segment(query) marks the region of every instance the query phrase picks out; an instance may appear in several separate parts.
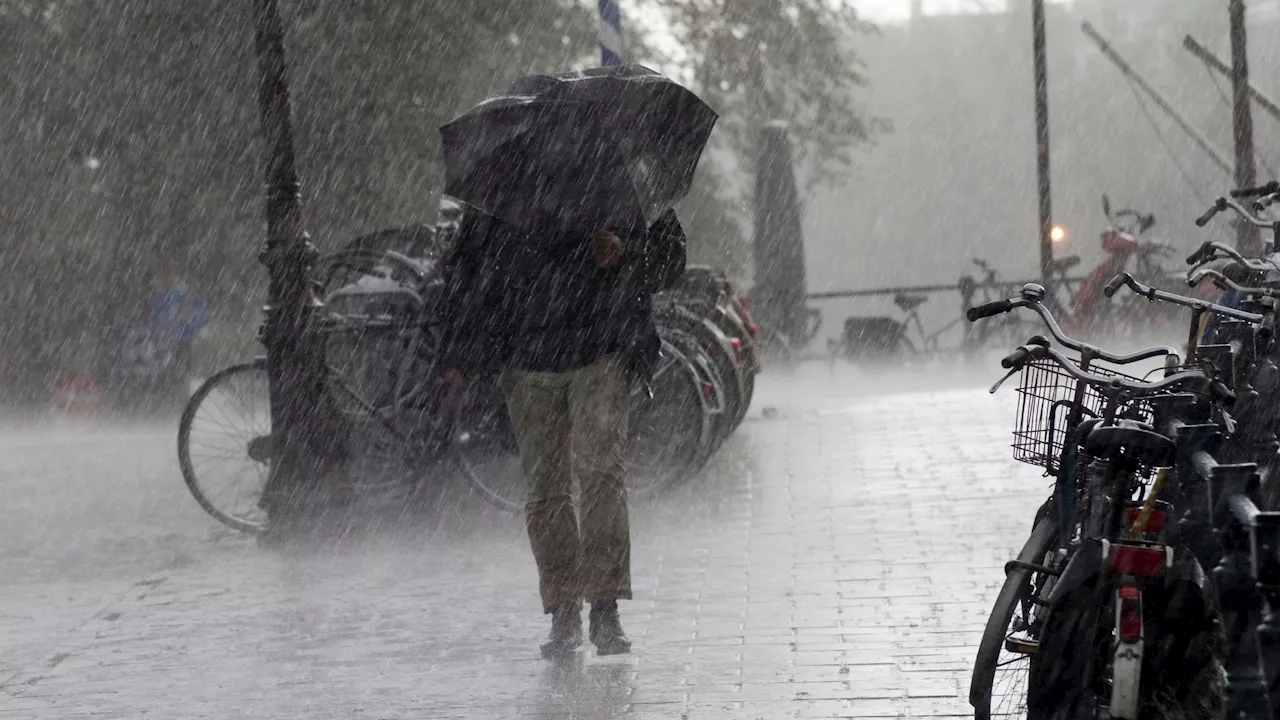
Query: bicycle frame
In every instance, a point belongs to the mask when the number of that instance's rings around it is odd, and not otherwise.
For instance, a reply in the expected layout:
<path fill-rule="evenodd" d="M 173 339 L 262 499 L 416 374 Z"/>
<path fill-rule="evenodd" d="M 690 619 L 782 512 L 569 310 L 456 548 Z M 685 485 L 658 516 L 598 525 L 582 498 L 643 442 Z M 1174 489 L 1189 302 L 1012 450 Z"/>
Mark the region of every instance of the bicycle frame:
<path fill-rule="evenodd" d="M 1137 719 L 1142 703 L 1142 671 L 1146 640 L 1143 627 L 1144 586 L 1146 579 L 1174 571 L 1174 551 L 1161 540 L 1144 542 L 1144 533 L 1169 473 L 1163 469 L 1152 484 L 1140 509 L 1130 517 L 1132 495 L 1142 487 L 1137 459 L 1123 454 L 1085 464 L 1081 451 L 1085 434 L 1097 426 L 1084 420 L 1095 413 L 1086 408 L 1085 395 L 1091 386 L 1106 398 L 1097 416 L 1103 426 L 1110 426 L 1125 407 L 1126 397 L 1122 383 L 1100 386 L 1098 377 L 1086 378 L 1096 358 L 1120 365 L 1145 357 L 1166 356 L 1166 379 L 1150 385 L 1173 387 L 1187 373 L 1178 373 L 1179 358 L 1171 348 L 1157 348 L 1125 356 L 1112 355 L 1098 348 L 1066 338 L 1041 303 L 1043 292 L 1038 286 L 1026 286 L 1019 300 L 999 301 L 970 312 L 971 319 L 1024 307 L 1035 309 L 1057 340 L 1081 353 L 1071 401 L 1060 401 L 1054 406 L 1068 405 L 1065 441 L 1060 451 L 1054 493 L 1059 525 L 1059 556 L 1066 562 L 1047 600 L 1050 607 L 1094 577 L 1103 577 L 1113 602 L 1114 645 L 1111 649 L 1109 717 Z M 1046 340 L 1033 338 L 1032 342 L 1044 349 L 1038 356 L 1023 346 L 1003 363 L 1017 373 L 1028 359 L 1053 355 Z M 1084 515 L 1077 511 L 1076 500 L 1080 488 L 1089 504 Z M 1166 428 L 1167 412 L 1159 412 L 1160 427 Z M 1064 356 L 1056 355 L 1058 363 L 1069 362 Z M 1167 428 L 1161 435 L 1174 439 Z M 1199 375 L 1208 386 L 1210 377 Z M 1087 467 L 1088 477 L 1080 481 Z"/>
<path fill-rule="evenodd" d="M 927 331 L 919 315 L 918 307 L 908 312 L 905 323 L 908 328 L 914 328 L 920 344 L 914 348 L 917 353 L 935 353 L 939 351 L 939 340 L 941 336 L 961 322 L 963 318 L 957 318 L 936 329 L 931 332 Z"/>
<path fill-rule="evenodd" d="M 1107 298 L 1125 284 L 1146 299 L 1183 305 L 1193 311 L 1186 354 L 1205 370 L 1216 404 L 1193 394 L 1169 394 L 1152 401 L 1156 428 L 1174 443 L 1172 467 L 1157 474 L 1136 517 L 1119 515 L 1133 511 L 1124 503 L 1125 468 L 1090 466 L 1087 496 L 1103 504 L 1090 507 L 1081 524 L 1079 545 L 1101 537 L 1098 553 L 1074 553 L 1069 566 L 1058 575 L 1052 595 L 1058 598 L 1086 573 L 1110 572 L 1115 640 L 1111 662 L 1110 717 L 1135 718 L 1141 706 L 1143 634 L 1144 569 L 1116 560 L 1125 556 L 1154 558 L 1174 582 L 1194 583 L 1209 593 L 1201 568 L 1211 568 L 1230 648 L 1226 718 L 1280 717 L 1280 512 L 1260 512 L 1257 504 L 1264 477 L 1254 459 L 1275 453 L 1275 394 L 1280 391 L 1280 370 L 1274 362 L 1275 279 L 1250 288 L 1245 280 L 1208 268 L 1194 278 L 1208 279 L 1248 296 L 1239 309 L 1148 288 L 1124 273 L 1107 285 Z M 1054 504 L 1059 509 L 1060 545 L 1068 547 L 1074 534 L 1076 478 L 1082 474 L 1079 441 L 1090 425 L 1084 422 L 1083 378 L 1078 380 L 1067 419 L 1068 437 L 1059 455 Z M 1175 543 L 1137 544 L 1162 492 L 1173 495 L 1184 514 L 1170 531 L 1178 533 Z M 1024 288 L 1023 300 L 999 301 L 968 312 L 971 320 L 1028 305 L 1042 315 L 1054 336 L 1070 346 L 1040 305 Z M 1232 250 L 1206 245 L 1187 264 L 1220 251 L 1250 273 L 1280 271 L 1274 263 L 1247 260 Z M 1214 213 L 1231 207 L 1256 226 L 1280 231 L 1280 225 L 1251 218 L 1237 203 L 1221 198 L 1196 224 L 1203 226 Z M 1226 319 L 1214 337 L 1199 341 L 1198 322 L 1210 313 Z M 1177 567 L 1173 546 L 1189 548 L 1199 561 Z M 1223 406 L 1239 397 L 1238 411 L 1247 431 L 1236 433 L 1236 423 Z M 1080 370 L 1086 371 L 1094 357 L 1116 363 L 1116 359 L 1075 347 L 1081 353 Z M 1025 346 L 1006 359 L 1004 367 L 1012 367 L 1032 356 Z M 1129 537 L 1112 539 L 1131 522 Z M 1280 184 L 1270 183 L 1266 192 L 1275 193 Z M 1113 402 L 1101 414 L 1114 415 Z"/>

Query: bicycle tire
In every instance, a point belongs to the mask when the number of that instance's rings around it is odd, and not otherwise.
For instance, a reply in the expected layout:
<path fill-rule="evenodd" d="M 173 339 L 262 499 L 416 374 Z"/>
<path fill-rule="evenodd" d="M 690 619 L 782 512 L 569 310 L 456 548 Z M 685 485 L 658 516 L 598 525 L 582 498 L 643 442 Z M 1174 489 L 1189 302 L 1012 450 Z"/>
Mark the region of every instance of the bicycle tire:
<path fill-rule="evenodd" d="M 451 431 L 448 454 L 452 463 L 475 493 L 488 504 L 501 510 L 513 512 L 525 506 L 525 482 L 505 400 L 499 400 L 496 377 L 484 380 L 486 396 L 475 403 L 455 398 L 449 405 Z M 482 468 L 479 459 L 472 456 L 474 446 L 491 452 L 492 459 L 515 464 L 502 469 L 508 488 L 506 493 L 488 479 L 495 477 L 494 468 Z M 475 383 L 459 391 L 464 398 L 476 391 Z"/>
<path fill-rule="evenodd" d="M 975 709 L 975 720 L 990 720 L 997 717 L 1020 717 L 1019 712 L 993 714 L 992 707 L 996 692 L 997 676 L 1008 663 L 1000 664 L 1001 654 L 1005 649 L 1011 623 L 1018 604 L 1029 600 L 1028 590 L 1034 590 L 1033 571 L 1027 568 L 1027 564 L 1041 564 L 1057 544 L 1057 520 L 1043 511 L 1017 558 L 1021 565 L 1013 567 L 1008 573 L 988 619 L 975 661 L 970 688 L 970 703 Z M 1011 681 L 1017 682 L 1016 674 L 1029 674 L 1029 657 L 1026 668 L 1008 671 Z M 1017 709 L 1025 708 L 1025 690 L 1021 705 Z"/>
<path fill-rule="evenodd" d="M 629 476 L 638 474 L 650 479 L 638 489 L 637 498 L 646 499 L 656 497 L 687 480 L 700 470 L 709 458 L 713 449 L 712 418 L 705 410 L 701 396 L 701 380 L 696 367 L 672 346 L 665 350 L 673 355 L 667 370 L 673 374 L 655 377 L 652 398 L 634 395 L 630 417 Z M 646 427 L 659 431 L 659 435 L 651 441 L 644 434 Z M 656 458 L 649 458 L 647 447 L 654 444 Z M 656 459 L 656 463 L 641 460 Z"/>
<path fill-rule="evenodd" d="M 256 504 L 266 484 L 270 461 L 271 423 L 269 393 L 265 358 L 228 367 L 216 373 L 199 386 L 188 401 L 179 423 L 178 446 L 179 465 L 185 483 L 198 504 L 211 516 L 230 528 L 247 533 L 262 533 L 267 527 L 266 513 Z M 265 410 L 252 423 L 254 427 L 237 440 L 245 445 L 241 449 L 235 439 L 227 449 L 238 459 L 241 451 L 257 475 L 257 485 L 249 495 L 252 502 L 247 513 L 225 507 L 205 487 L 208 483 L 196 466 L 192 446 L 203 444 L 192 440 L 193 428 L 201 409 L 217 389 L 236 376 L 249 373 L 261 373 L 261 394 Z M 365 470 L 370 475 L 387 475 L 388 468 L 394 470 L 389 479 L 384 478 L 372 483 L 357 483 L 364 489 L 393 486 L 402 483 L 401 471 L 406 470 L 412 446 L 378 413 L 378 409 L 348 387 L 330 369 L 327 376 L 330 387 L 337 390 L 336 395 L 348 395 L 350 402 L 344 407 L 333 406 L 333 411 L 341 413 L 348 438 L 360 437 L 365 441 L 357 446 L 361 450 L 345 459 L 353 477 L 365 477 Z M 265 459 L 253 458 L 255 442 L 259 447 Z M 223 411 L 223 420 L 230 420 Z"/>
<path fill-rule="evenodd" d="M 697 348 L 698 354 L 705 356 L 716 370 L 724 387 L 725 416 L 728 421 L 724 438 L 733 432 L 745 417 L 746 411 L 745 397 L 746 393 L 743 369 L 727 336 L 711 320 L 690 315 L 676 314 L 663 317 L 664 323 L 676 329 L 680 329 L 701 343 Z"/>
<path fill-rule="evenodd" d="M 647 500 L 660 495 L 698 471 L 710 455 L 713 448 L 714 430 L 711 419 L 703 410 L 699 395 L 702 391 L 701 378 L 693 364 L 675 348 L 667 347 L 668 352 L 675 351 L 678 374 L 674 385 L 664 384 L 655 387 L 655 403 L 670 386 L 676 388 L 686 396 L 679 409 L 692 424 L 686 442 L 674 443 L 677 452 L 668 456 L 672 471 L 659 475 L 656 482 L 636 484 L 635 461 L 628 459 L 628 493 L 641 500 Z M 496 449 L 506 454 L 501 458 L 514 465 L 506 468 L 505 482 L 493 480 L 493 474 L 485 471 L 480 460 L 470 455 L 471 442 L 457 435 L 468 435 L 476 429 L 473 425 L 465 427 L 460 423 L 450 450 L 450 456 L 455 466 L 480 498 L 498 509 L 513 512 L 523 509 L 526 503 L 525 481 L 518 465 L 518 448 L 514 447 L 514 435 L 505 438 L 505 433 L 514 433 L 506 419 L 506 405 L 488 401 L 481 409 L 482 418 L 491 418 L 487 425 Z M 637 413 L 646 408 L 633 405 L 629 412 L 629 453 L 636 451 Z M 453 405 L 455 414 L 474 406 L 461 403 Z M 636 393 L 632 393 L 632 403 L 638 402 Z M 513 444 L 503 447 L 505 441 Z"/>
<path fill-rule="evenodd" d="M 736 312 L 716 305 L 715 316 L 719 319 L 717 325 L 729 335 L 738 339 L 739 345 L 738 363 L 743 382 L 743 413 L 749 412 L 754 394 L 755 378 L 759 371 L 759 363 L 756 340 L 751 334 L 742 318 Z"/>
<path fill-rule="evenodd" d="M 1182 581 L 1164 585 L 1164 593 L 1149 585 L 1143 593 L 1143 619 L 1145 642 L 1141 672 L 1142 701 L 1138 713 L 1143 720 L 1183 720 L 1187 718 L 1222 718 L 1225 701 L 1225 645 L 1211 583 L 1203 590 L 1190 582 Z M 1042 646 L 1029 678 L 1028 720 L 1091 720 L 1110 699 L 1101 697 L 1104 681 L 1096 671 L 1107 666 L 1107 656 L 1111 651 L 1114 608 L 1110 583 L 1097 576 L 1055 599 L 1047 615 Z"/>
<path fill-rule="evenodd" d="M 202 405 L 218 387 L 234 376 L 248 372 L 266 373 L 265 361 L 257 360 L 231 366 L 216 373 L 204 381 L 196 390 L 186 404 L 179 424 L 178 443 L 178 453 L 180 469 L 186 485 L 194 498 L 203 510 L 223 524 L 238 531 L 250 533 L 260 533 L 266 530 L 265 512 L 260 520 L 239 515 L 222 509 L 203 488 L 192 458 L 191 445 L 192 426 Z M 264 470 L 262 481 L 264 488 L 266 480 L 265 471 L 266 464 L 262 463 Z M 269 417 L 265 436 L 270 437 Z"/>
<path fill-rule="evenodd" d="M 701 326 L 705 331 L 701 336 L 709 342 L 703 354 L 710 360 L 719 373 L 727 391 L 725 413 L 730 422 L 726 437 L 734 431 L 745 418 L 748 406 L 745 372 L 743 364 L 737 356 L 737 352 L 724 334 L 709 320 L 704 319 Z"/>
<path fill-rule="evenodd" d="M 734 391 L 731 386 L 732 379 L 726 379 L 723 371 L 703 349 L 701 339 L 682 329 L 663 328 L 664 338 L 683 353 L 696 370 L 701 382 L 710 388 L 713 408 L 711 422 L 712 429 L 711 452 L 732 434 L 738 421 L 730 411 Z"/>

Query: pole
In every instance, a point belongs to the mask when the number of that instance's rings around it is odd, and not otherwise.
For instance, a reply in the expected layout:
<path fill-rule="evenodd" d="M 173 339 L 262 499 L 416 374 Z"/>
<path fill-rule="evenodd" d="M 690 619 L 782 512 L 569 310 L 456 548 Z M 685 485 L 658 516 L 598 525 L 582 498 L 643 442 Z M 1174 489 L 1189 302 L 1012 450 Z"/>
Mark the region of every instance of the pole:
<path fill-rule="evenodd" d="M 1235 184 L 1237 188 L 1253 187 L 1256 183 L 1256 170 L 1254 160 L 1254 135 L 1248 86 L 1248 65 L 1244 0 L 1229 0 L 1230 38 L 1232 61 L 1231 75 L 1233 94 L 1232 122 L 1235 151 Z M 1237 224 L 1237 248 L 1243 253 L 1252 256 L 1262 250 L 1257 229 L 1252 224 L 1241 222 Z"/>
<path fill-rule="evenodd" d="M 1097 44 L 1105 57 L 1113 62 L 1123 74 L 1132 80 L 1177 124 L 1224 173 L 1231 174 L 1232 168 L 1220 152 L 1216 149 L 1187 121 L 1141 76 L 1129 64 L 1086 20 L 1081 26 L 1084 33 Z"/>
<path fill-rule="evenodd" d="M 1208 67 L 1217 72 L 1227 79 L 1231 79 L 1232 72 L 1230 67 L 1191 36 L 1187 35 L 1184 39 L 1184 47 L 1193 55 L 1205 63 Z M 1280 122 L 1280 106 L 1250 84 L 1246 84 L 1248 91 L 1253 100 L 1264 110 L 1276 120 Z"/>
<path fill-rule="evenodd" d="M 600 47 L 602 66 L 621 65 L 622 48 L 620 20 L 620 12 L 615 0 L 597 0 L 600 19 L 598 34 L 598 42 Z"/>
<path fill-rule="evenodd" d="M 267 233 L 265 247 L 259 257 L 269 273 L 268 299 L 259 338 L 266 348 L 272 431 L 272 461 L 262 503 L 274 525 L 280 519 L 297 517 L 306 490 L 312 489 L 326 468 L 321 465 L 332 449 L 316 434 L 319 419 L 326 418 L 321 404 L 325 394 L 323 344 L 307 330 L 321 305 L 309 287 L 310 266 L 318 255 L 304 230 L 300 186 L 295 160 L 292 119 L 283 42 L 284 31 L 276 0 L 252 0 L 259 86 L 258 102 L 267 153 L 265 174 Z"/>
<path fill-rule="evenodd" d="M 1042 283 L 1047 287 L 1050 281 L 1053 258 L 1052 239 L 1052 212 L 1050 168 L 1047 81 L 1047 65 L 1045 43 L 1045 29 L 1044 0 L 1033 0 L 1032 7 L 1036 142 L 1036 157 L 1038 185 L 1040 262 Z"/>

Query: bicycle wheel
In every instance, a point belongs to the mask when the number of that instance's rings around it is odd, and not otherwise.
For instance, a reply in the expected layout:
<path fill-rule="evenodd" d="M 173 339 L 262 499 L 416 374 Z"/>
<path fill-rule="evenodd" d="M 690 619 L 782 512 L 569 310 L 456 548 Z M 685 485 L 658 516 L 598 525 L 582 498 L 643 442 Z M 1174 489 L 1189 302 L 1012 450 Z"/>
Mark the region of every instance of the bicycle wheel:
<path fill-rule="evenodd" d="M 652 381 L 653 397 L 639 391 L 632 393 L 628 474 L 628 490 L 643 499 L 656 496 L 695 473 L 707 459 L 711 445 L 712 417 L 706 406 L 700 378 L 694 365 L 671 344 L 664 342 L 663 355 Z"/>
<path fill-rule="evenodd" d="M 628 462 L 625 481 L 628 493 L 639 500 L 654 497 L 695 472 L 707 458 L 711 435 L 710 416 L 701 400 L 701 380 L 682 353 L 664 341 L 664 359 L 655 372 L 652 400 L 637 387 L 630 394 Z M 519 450 L 503 396 L 496 382 L 482 382 L 464 389 L 451 403 L 456 420 L 451 453 L 458 468 L 480 497 L 494 506 L 509 512 L 524 508 L 528 492 L 519 457 Z"/>
<path fill-rule="evenodd" d="M 448 404 L 452 422 L 450 455 L 463 476 L 484 500 L 503 510 L 514 511 L 524 508 L 528 492 L 520 461 L 518 446 L 501 389 L 493 378 L 472 383 L 458 390 Z"/>
<path fill-rule="evenodd" d="M 728 423 L 725 438 L 740 424 L 745 417 L 747 409 L 747 398 L 746 381 L 744 369 L 729 338 L 725 335 L 709 320 L 704 319 L 696 325 L 690 326 L 691 334 L 702 342 L 701 353 L 708 359 L 718 375 L 724 389 L 724 413 Z"/>
<path fill-rule="evenodd" d="M 685 328 L 659 327 L 664 343 L 669 343 L 686 359 L 697 375 L 703 394 L 705 412 L 710 415 L 710 453 L 731 434 L 737 423 L 736 419 L 729 412 L 730 398 L 733 392 L 723 375 L 723 371 L 703 349 L 701 338 L 691 335 Z"/>
<path fill-rule="evenodd" d="M 192 495 L 206 512 L 227 526 L 246 532 L 261 532 L 266 528 L 267 515 L 258 505 L 266 485 L 273 454 L 269 386 L 265 359 L 228 367 L 212 376 L 196 390 L 185 408 L 179 425 L 178 450 L 181 473 Z M 420 459 L 430 438 L 425 435 L 415 444 L 396 427 L 399 416 L 388 416 L 346 384 L 337 372 L 329 368 L 326 376 L 329 393 L 328 412 L 323 424 L 341 444 L 346 476 L 340 480 L 350 489 L 365 491 L 405 483 L 411 463 Z"/>
<path fill-rule="evenodd" d="M 1186 718 L 1222 718 L 1225 688 L 1225 645 L 1211 582 L 1198 583 L 1188 579 L 1203 574 L 1197 569 L 1144 587 L 1142 598 L 1144 649 L 1140 673 L 1140 703 L 1137 716 L 1145 720 L 1182 720 Z M 1042 641 L 1028 677 L 1028 720 L 1091 720 L 1111 702 L 1110 663 L 1114 650 L 1115 586 L 1100 574 L 1056 598 L 1047 612 Z M 1187 551 L 1176 551 L 1175 562 L 1196 563 Z"/>
<path fill-rule="evenodd" d="M 712 360 L 725 382 L 731 384 L 732 396 L 727 398 L 727 411 L 734 415 L 739 414 L 744 393 L 742 387 L 743 364 L 739 357 L 739 351 L 735 349 L 729 335 L 717 325 L 713 319 L 678 304 L 673 304 L 662 309 L 657 313 L 656 318 L 660 334 L 665 330 L 677 330 L 698 339 L 702 353 Z"/>
<path fill-rule="evenodd" d="M 1023 718 L 1026 711 L 1027 678 L 1030 670 L 1030 659 L 1038 640 L 1039 600 L 1051 584 L 1052 576 L 1032 570 L 1028 565 L 1042 566 L 1055 550 L 1058 536 L 1056 520 L 1041 511 L 1032 533 L 1017 558 L 1018 565 L 1008 568 L 1005 582 L 995 602 L 980 644 L 971 680 L 970 701 L 975 710 L 975 720 L 989 720 L 993 718 Z"/>
<path fill-rule="evenodd" d="M 185 482 L 193 496 L 203 509 L 220 522 L 236 530 L 256 533 L 266 529 L 267 514 L 257 505 L 267 482 L 270 453 L 271 424 L 267 374 L 264 360 L 232 366 L 215 374 L 197 389 L 185 407 L 179 426 L 178 449 L 180 468 Z"/>

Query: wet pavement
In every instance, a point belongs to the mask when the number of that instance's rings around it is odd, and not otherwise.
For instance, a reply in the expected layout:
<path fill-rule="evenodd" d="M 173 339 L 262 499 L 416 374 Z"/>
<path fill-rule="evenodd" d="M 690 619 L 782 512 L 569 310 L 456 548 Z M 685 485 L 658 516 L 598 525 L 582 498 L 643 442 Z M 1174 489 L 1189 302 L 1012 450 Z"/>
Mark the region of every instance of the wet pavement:
<path fill-rule="evenodd" d="M 635 600 L 622 603 L 624 624 L 636 645 L 630 657 L 598 658 L 586 649 L 566 665 L 541 661 L 537 653 L 548 622 L 539 612 L 535 573 L 521 522 L 450 489 L 431 494 L 427 507 L 348 539 L 306 549 L 265 549 L 220 527 L 191 501 L 178 474 L 172 428 L 11 426 L 1 439 L 0 578 L 0 718 L 508 718 L 783 718 L 970 717 L 966 690 L 974 650 L 1006 561 L 1022 542 L 1049 483 L 1033 468 L 1012 463 L 1008 447 L 1014 397 L 1011 389 L 992 397 L 976 382 L 995 379 L 994 364 L 961 378 L 941 372 L 906 392 L 907 375 L 875 376 L 817 366 L 762 377 L 756 408 L 704 474 L 670 496 L 633 508 Z"/>

